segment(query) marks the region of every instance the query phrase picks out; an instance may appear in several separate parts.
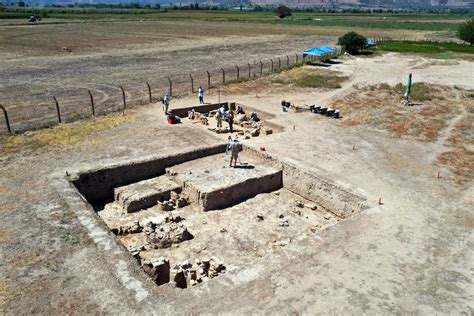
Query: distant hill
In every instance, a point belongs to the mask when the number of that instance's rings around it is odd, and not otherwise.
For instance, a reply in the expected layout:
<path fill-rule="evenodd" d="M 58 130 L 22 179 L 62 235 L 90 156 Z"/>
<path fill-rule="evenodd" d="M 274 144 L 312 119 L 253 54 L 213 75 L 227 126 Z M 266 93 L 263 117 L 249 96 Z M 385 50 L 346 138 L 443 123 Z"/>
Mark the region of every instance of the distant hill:
<path fill-rule="evenodd" d="M 459 8 L 474 8 L 474 0 L 252 0 L 252 3 L 263 6 L 270 5 L 277 5 L 282 4 L 290 7 L 303 8 L 325 7 L 332 8 L 355 7 L 353 6 L 368 8 L 379 8 L 416 9 Z"/>
<path fill-rule="evenodd" d="M 175 5 L 195 3 L 218 5 L 236 5 L 240 4 L 246 6 L 250 5 L 271 6 L 284 5 L 294 8 L 329 8 L 333 9 L 356 8 L 395 9 L 445 9 L 456 8 L 474 10 L 474 0 L 8 0 L 4 1 L 0 0 L 0 2 L 9 3 L 14 3 L 21 1 L 30 4 L 108 4 L 130 3 L 149 4 Z"/>

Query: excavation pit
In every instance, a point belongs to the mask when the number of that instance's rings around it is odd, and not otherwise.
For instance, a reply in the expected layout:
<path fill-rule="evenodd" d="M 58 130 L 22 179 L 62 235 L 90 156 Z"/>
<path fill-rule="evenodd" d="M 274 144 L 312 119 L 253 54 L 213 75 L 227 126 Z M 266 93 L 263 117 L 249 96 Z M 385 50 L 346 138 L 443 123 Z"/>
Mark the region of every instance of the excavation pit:
<path fill-rule="evenodd" d="M 241 137 L 244 138 L 257 137 L 261 135 L 270 135 L 284 131 L 284 127 L 271 121 L 275 116 L 274 114 L 246 105 L 234 102 L 224 102 L 219 104 L 207 104 L 173 109 L 173 114 L 185 119 L 184 122 L 190 122 L 193 124 L 204 124 L 208 130 L 218 134 L 225 134 L 230 132 L 228 124 L 224 119 L 222 122 L 222 127 L 217 127 L 217 122 L 215 114 L 220 107 L 224 107 L 225 111 L 232 110 L 234 114 L 233 127 L 233 131 Z M 258 122 L 252 122 L 250 116 L 252 112 L 256 112 L 258 116 Z M 245 113 L 238 114 L 236 110 L 238 106 L 242 108 Z M 194 113 L 194 117 L 190 117 L 190 113 Z"/>
<path fill-rule="evenodd" d="M 280 251 L 285 247 L 294 247 L 301 236 L 309 236 L 360 212 L 365 208 L 364 199 L 347 191 L 333 183 L 262 153 L 244 146 L 236 168 L 229 167 L 230 156 L 225 154 L 226 145 L 219 145 L 199 150 L 81 173 L 73 177 L 73 183 L 94 207 L 103 222 L 157 285 L 171 284 L 178 288 L 188 288 L 246 267 L 272 253 Z"/>

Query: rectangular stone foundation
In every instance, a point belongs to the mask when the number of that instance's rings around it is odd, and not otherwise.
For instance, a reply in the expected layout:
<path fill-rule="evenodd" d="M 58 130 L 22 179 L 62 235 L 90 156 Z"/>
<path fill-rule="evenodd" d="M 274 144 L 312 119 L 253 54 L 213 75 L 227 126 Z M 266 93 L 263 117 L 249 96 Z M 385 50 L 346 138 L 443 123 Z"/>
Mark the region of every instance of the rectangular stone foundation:
<path fill-rule="evenodd" d="M 258 194 L 271 192 L 280 189 L 282 185 L 282 171 L 276 171 L 278 172 L 271 173 L 254 178 L 251 178 L 243 182 L 238 183 L 229 187 L 226 187 L 206 192 L 201 192 L 199 198 L 198 204 L 206 211 L 219 209 L 239 203 Z"/>
<path fill-rule="evenodd" d="M 258 157 L 247 153 L 239 155 L 239 162 L 236 168 L 229 167 L 229 163 L 230 155 L 215 155 L 184 163 L 167 169 L 168 175 L 172 176 L 176 182 L 182 185 L 183 189 L 190 199 L 193 202 L 200 206 L 204 211 L 219 209 L 236 204 L 261 193 L 265 193 L 281 189 L 283 181 L 281 168 L 267 165 L 263 160 Z"/>

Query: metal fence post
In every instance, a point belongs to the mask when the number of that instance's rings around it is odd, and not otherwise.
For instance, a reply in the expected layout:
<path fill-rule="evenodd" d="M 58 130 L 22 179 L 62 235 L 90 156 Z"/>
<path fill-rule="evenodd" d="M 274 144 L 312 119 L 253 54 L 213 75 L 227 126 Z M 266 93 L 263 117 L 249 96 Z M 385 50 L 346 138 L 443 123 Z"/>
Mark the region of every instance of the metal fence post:
<path fill-rule="evenodd" d="M 278 69 L 282 68 L 281 67 L 281 60 L 279 56 L 278 58 Z"/>
<path fill-rule="evenodd" d="M 208 84 L 208 89 L 210 89 L 211 83 L 211 76 L 209 72 L 210 71 L 205 71 L 207 72 Z"/>
<path fill-rule="evenodd" d="M 94 100 L 93 96 L 90 90 L 88 90 L 88 93 L 90 97 L 91 106 L 92 110 L 92 115 L 95 116 L 95 113 Z"/>
<path fill-rule="evenodd" d="M 191 82 L 191 93 L 194 93 L 194 83 L 193 78 L 191 74 L 189 74 L 189 75 Z"/>
<path fill-rule="evenodd" d="M 148 89 L 149 99 L 149 103 L 152 103 L 152 95 L 151 86 L 146 80 L 145 84 L 146 83 Z"/>
<path fill-rule="evenodd" d="M 0 107 L 2 110 L 4 114 L 5 121 L 7 128 L 8 131 L 11 135 L 12 133 L 9 121 L 8 115 L 6 110 L 3 105 L 0 105 Z"/>
<path fill-rule="evenodd" d="M 295 57 L 296 55 L 295 64 L 298 64 L 298 55 L 296 52 Z"/>
<path fill-rule="evenodd" d="M 248 64 L 248 73 L 249 79 L 251 76 L 251 66 L 249 62 Z"/>
<path fill-rule="evenodd" d="M 222 76 L 222 82 L 225 83 L 225 70 L 222 68 L 221 67 L 222 73 L 223 78 Z"/>
<path fill-rule="evenodd" d="M 275 70 L 274 69 L 274 64 L 273 59 L 270 59 L 271 63 L 271 71 Z"/>
<path fill-rule="evenodd" d="M 119 86 L 122 92 L 122 95 L 124 107 L 123 110 L 127 109 L 126 108 L 126 100 L 125 91 L 123 87 L 121 86 Z"/>
<path fill-rule="evenodd" d="M 286 55 L 287 61 L 287 68 L 289 65 L 289 57 L 290 56 Z"/>
<path fill-rule="evenodd" d="M 263 64 L 261 60 L 260 62 L 260 74 L 262 77 L 263 73 Z"/>
<path fill-rule="evenodd" d="M 303 54 L 303 58 L 302 56 L 303 60 L 303 63 L 306 63 L 306 56 L 308 56 Z"/>
<path fill-rule="evenodd" d="M 58 118 L 58 122 L 61 123 L 62 123 L 60 110 L 58 101 L 56 97 L 54 96 L 53 95 L 53 100 L 54 100 L 57 112 Z"/>
<path fill-rule="evenodd" d="M 236 65 L 237 73 L 237 81 L 239 79 L 240 75 L 239 67 L 240 66 Z"/>
<path fill-rule="evenodd" d="M 169 85 L 169 96 L 172 97 L 172 81 L 170 77 L 168 77 Z"/>

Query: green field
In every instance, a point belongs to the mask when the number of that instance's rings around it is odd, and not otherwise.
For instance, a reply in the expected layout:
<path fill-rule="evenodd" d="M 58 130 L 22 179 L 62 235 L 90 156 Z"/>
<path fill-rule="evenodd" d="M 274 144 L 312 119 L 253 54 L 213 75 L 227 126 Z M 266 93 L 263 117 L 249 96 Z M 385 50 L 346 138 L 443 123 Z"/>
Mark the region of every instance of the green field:
<path fill-rule="evenodd" d="M 423 42 L 415 41 L 386 41 L 381 43 L 380 43 L 378 47 L 374 48 L 374 50 L 383 51 L 403 53 L 412 53 L 419 54 L 436 55 L 440 57 L 449 57 L 452 53 L 461 54 L 474 54 L 474 46 L 452 43 L 440 43 L 424 41 Z"/>
<path fill-rule="evenodd" d="M 298 25 L 322 27 L 362 28 L 377 29 L 395 29 L 454 32 L 463 21 L 472 15 L 457 13 L 442 13 L 438 14 L 420 13 L 409 14 L 405 13 L 375 13 L 371 14 L 365 13 L 320 13 L 294 12 L 292 16 L 282 19 L 275 18 L 275 13 L 269 11 L 261 12 L 251 12 L 204 10 L 195 11 L 171 10 L 167 11 L 142 8 L 132 9 L 94 8 L 66 7 L 57 8 L 47 7 L 5 7 L 0 14 L 0 18 L 25 18 L 32 14 L 49 18 L 71 20 L 71 19 L 88 20 L 186 20 L 222 22 L 257 23 L 266 23 L 286 25 Z"/>

